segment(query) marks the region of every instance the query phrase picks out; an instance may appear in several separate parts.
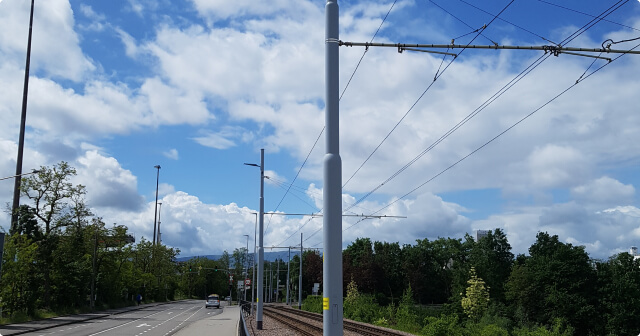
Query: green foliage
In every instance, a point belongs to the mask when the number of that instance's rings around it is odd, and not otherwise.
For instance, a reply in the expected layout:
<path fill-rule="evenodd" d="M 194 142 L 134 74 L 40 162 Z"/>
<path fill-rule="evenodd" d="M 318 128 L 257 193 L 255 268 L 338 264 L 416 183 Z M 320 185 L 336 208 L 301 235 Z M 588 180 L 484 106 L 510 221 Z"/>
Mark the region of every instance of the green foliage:
<path fill-rule="evenodd" d="M 419 330 L 420 326 L 417 314 L 415 312 L 415 308 L 413 298 L 413 293 L 410 285 L 404 292 L 402 297 L 398 308 L 396 313 L 397 327 L 398 329 L 409 332 L 414 332 Z"/>
<path fill-rule="evenodd" d="M 6 236 L 1 288 L 3 314 L 12 321 L 89 311 L 93 283 L 96 301 L 95 308 L 117 307 L 133 303 L 133 296 L 140 292 L 146 300 L 162 300 L 174 297 L 178 282 L 175 263 L 175 257 L 179 251 L 162 246 L 156 246 L 144 240 L 134 245 L 127 242 L 128 236 L 127 227 L 115 225 L 108 229 L 102 220 L 90 212 L 84 201 L 85 189 L 83 185 L 75 185 L 70 181 L 77 172 L 64 161 L 52 167 L 41 167 L 39 173 L 23 179 L 21 186 L 22 196 L 29 200 L 18 209 L 18 222 L 12 223 L 11 234 Z"/>
<path fill-rule="evenodd" d="M 343 307 L 344 317 L 350 319 L 367 323 L 372 323 L 377 320 L 382 316 L 381 309 L 375 302 L 372 295 L 359 293 L 356 283 L 352 280 L 347 287 L 347 296 L 344 301 Z"/>
<path fill-rule="evenodd" d="M 487 309 L 489 301 L 489 296 L 488 289 L 485 285 L 484 281 L 477 276 L 474 266 L 470 271 L 470 278 L 468 281 L 468 286 L 465 294 L 461 301 L 461 304 L 465 313 L 471 320 L 476 321 L 483 315 Z"/>
<path fill-rule="evenodd" d="M 3 258 L 2 279 L 2 303 L 4 314 L 16 316 L 31 315 L 35 313 L 36 303 L 40 297 L 39 293 L 40 278 L 37 269 L 37 244 L 31 241 L 27 236 L 16 233 L 12 236 L 6 235 Z"/>
<path fill-rule="evenodd" d="M 600 263 L 590 260 L 583 247 L 562 243 L 557 236 L 539 233 L 527 256 L 521 255 L 514 258 L 505 234 L 498 228 L 476 243 L 468 234 L 462 239 L 440 238 L 434 240 L 418 239 L 414 245 L 372 241 L 366 237 L 357 239 L 343 251 L 344 279 L 352 281 L 345 286 L 344 317 L 429 335 L 494 335 L 538 336 L 597 335 L 634 335 L 640 330 L 640 262 L 625 252 Z M 91 287 L 95 284 L 95 308 L 131 304 L 136 294 L 141 293 L 145 301 L 158 301 L 179 298 L 201 298 L 212 293 L 229 296 L 229 275 L 234 276 L 234 283 L 243 278 L 247 254 L 244 248 L 234 250 L 231 256 L 226 250 L 219 261 L 197 258 L 184 263 L 176 263 L 175 258 L 179 251 L 143 239 L 135 244 L 126 243 L 127 228 L 119 224 L 108 228 L 101 218 L 90 212 L 84 201 L 86 193 L 84 186 L 71 183 L 76 171 L 64 161 L 52 167 L 41 167 L 40 173 L 23 178 L 21 193 L 26 202 L 17 210 L 19 221 L 13 224 L 6 238 L 0 293 L 3 313 L 17 320 L 59 313 L 89 310 Z M 309 294 L 314 283 L 322 281 L 322 258 L 315 251 L 304 251 L 302 295 Z M 301 256 L 295 255 L 291 263 L 290 290 L 297 292 Z M 306 310 L 322 312 L 322 296 L 308 296 L 303 305 Z M 284 283 L 283 262 L 279 260 L 264 266 L 271 267 Z"/>
<path fill-rule="evenodd" d="M 578 334 L 586 335 L 595 331 L 596 325 L 597 284 L 595 271 L 583 247 L 577 247 L 560 242 L 557 236 L 551 236 L 546 233 L 538 233 L 536 242 L 529 249 L 530 257 L 519 258 L 506 285 L 507 289 L 506 296 L 511 301 L 517 322 L 521 325 L 551 325 L 555 319 L 566 320 L 568 325 L 575 327 Z"/>
<path fill-rule="evenodd" d="M 606 262 L 600 262 L 596 263 L 598 282 L 599 313 L 602 314 L 603 318 L 606 322 L 599 326 L 598 333 L 604 335 L 634 335 L 640 332 L 640 291 L 640 259 L 636 259 L 628 253 L 621 253 L 616 256 L 612 257 Z"/>
<path fill-rule="evenodd" d="M 453 315 L 443 315 L 440 317 L 427 317 L 424 322 L 424 326 L 420 332 L 420 335 L 431 336 L 462 336 L 466 335 L 465 331 L 457 317 Z"/>
<path fill-rule="evenodd" d="M 302 305 L 302 309 L 308 311 L 322 314 L 323 312 L 323 297 L 318 295 L 309 295 L 303 301 Z"/>
<path fill-rule="evenodd" d="M 501 302 L 505 302 L 504 287 L 504 283 L 508 280 L 513 262 L 514 256 L 511 252 L 511 247 L 504 232 L 498 228 L 493 231 L 489 231 L 488 235 L 473 244 L 469 254 L 469 263 L 474 266 L 479 277 L 483 279 L 490 290 L 491 299 Z"/>
<path fill-rule="evenodd" d="M 543 326 L 540 326 L 532 329 L 524 328 L 518 328 L 513 331 L 512 335 L 515 336 L 570 336 L 574 335 L 574 331 L 572 327 L 566 325 L 563 320 L 559 319 L 555 319 L 551 328 L 547 328 Z"/>
<path fill-rule="evenodd" d="M 482 327 L 477 335 L 482 336 L 509 336 L 509 334 L 507 330 L 499 326 L 495 325 L 486 325 Z"/>

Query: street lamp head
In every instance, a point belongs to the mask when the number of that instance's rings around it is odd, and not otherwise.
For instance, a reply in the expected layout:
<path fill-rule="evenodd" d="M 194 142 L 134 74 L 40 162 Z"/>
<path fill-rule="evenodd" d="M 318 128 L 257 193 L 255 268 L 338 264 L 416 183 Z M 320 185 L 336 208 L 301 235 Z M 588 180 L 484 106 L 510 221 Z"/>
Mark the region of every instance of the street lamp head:
<path fill-rule="evenodd" d="M 259 167 L 260 167 L 260 165 L 252 163 L 244 163 L 244 165 Z"/>
<path fill-rule="evenodd" d="M 154 165 L 154 168 L 159 169 L 162 167 L 160 165 L 156 165 L 155 167 Z"/>

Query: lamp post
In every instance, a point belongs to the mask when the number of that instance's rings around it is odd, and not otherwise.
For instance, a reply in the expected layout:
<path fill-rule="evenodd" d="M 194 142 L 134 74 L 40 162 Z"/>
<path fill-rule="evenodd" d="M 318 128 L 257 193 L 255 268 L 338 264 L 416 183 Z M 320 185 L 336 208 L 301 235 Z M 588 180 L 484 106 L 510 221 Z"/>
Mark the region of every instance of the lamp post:
<path fill-rule="evenodd" d="M 253 263 L 252 286 L 252 299 L 251 310 L 250 312 L 253 316 L 253 301 L 255 301 L 256 296 L 255 292 L 256 290 L 253 289 L 258 287 L 256 287 L 256 245 L 257 223 L 258 213 L 253 212 L 255 216 L 254 235 L 254 246 Z"/>
<path fill-rule="evenodd" d="M 260 194 L 259 217 L 259 228 L 258 251 L 258 271 L 257 278 L 262 280 L 263 276 L 264 248 L 263 245 L 264 215 L 264 149 L 261 149 L 261 161 L 260 165 L 248 163 L 244 163 L 246 165 L 259 167 L 261 175 L 260 178 Z M 256 322 L 258 331 L 263 329 L 263 303 L 261 299 L 263 295 L 263 285 L 262 281 L 258 281 L 257 295 L 256 299 L 257 303 Z"/>
<path fill-rule="evenodd" d="M 5 180 L 13 178 L 19 178 L 23 176 L 33 174 L 39 173 L 42 171 L 38 170 L 32 170 L 31 172 L 18 174 L 19 175 L 14 175 L 6 177 L 0 178 L 0 180 Z"/>
<path fill-rule="evenodd" d="M 154 222 L 153 242 L 153 245 L 156 245 L 156 238 L 157 240 L 156 233 L 157 225 L 156 218 L 157 220 L 158 201 L 158 197 L 159 177 L 159 171 L 161 167 L 160 165 L 157 165 L 153 167 L 157 169 L 157 182 L 156 186 L 155 203 Z"/>
<path fill-rule="evenodd" d="M 160 245 L 161 245 L 162 240 L 161 237 L 161 208 L 162 202 L 160 201 L 157 203 L 159 207 L 158 211 L 158 215 L 157 230 L 158 228 L 157 237 L 157 244 Z"/>
<path fill-rule="evenodd" d="M 17 157 L 13 200 L 11 218 L 11 228 L 16 228 L 18 219 L 17 209 L 19 208 L 20 196 L 21 181 L 23 157 L 26 120 L 27 104 L 29 77 L 30 61 L 32 38 L 32 32 L 34 8 L 34 0 L 31 0 L 30 18 L 28 36 L 25 71 L 21 117 Z"/>
<path fill-rule="evenodd" d="M 248 276 L 248 245 L 249 235 L 246 235 L 246 234 L 242 236 L 246 236 L 246 243 L 245 260 L 246 258 L 245 266 L 245 270 L 244 274 L 245 274 L 243 281 L 244 285 L 243 284 L 244 292 L 244 301 L 246 301 L 246 279 Z"/>

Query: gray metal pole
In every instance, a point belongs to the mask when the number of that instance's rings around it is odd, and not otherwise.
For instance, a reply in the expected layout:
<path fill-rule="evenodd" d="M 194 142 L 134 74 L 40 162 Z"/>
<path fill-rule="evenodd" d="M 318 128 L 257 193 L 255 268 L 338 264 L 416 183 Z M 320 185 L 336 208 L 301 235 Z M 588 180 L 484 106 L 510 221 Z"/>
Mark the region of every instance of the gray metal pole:
<path fill-rule="evenodd" d="M 303 234 L 301 231 L 301 242 L 300 247 L 301 245 L 300 252 L 300 261 L 299 280 L 299 295 L 298 308 L 301 309 L 302 297 L 302 269 L 303 261 L 302 263 L 303 251 Z"/>
<path fill-rule="evenodd" d="M 257 278 L 260 279 L 258 286 L 257 305 L 256 322 L 258 331 L 263 329 L 263 289 L 264 255 L 263 239 L 264 221 L 264 149 L 261 149 L 261 156 L 260 171 L 261 175 L 260 182 L 260 193 L 259 226 L 259 234 L 258 257 L 258 271 Z"/>
<path fill-rule="evenodd" d="M 287 286 L 286 295 L 286 304 L 289 305 L 290 305 L 290 296 L 289 292 L 290 282 L 290 268 L 291 254 L 291 250 L 289 246 L 289 250 L 288 257 L 289 258 L 287 266 L 287 273 L 286 288 Z"/>
<path fill-rule="evenodd" d="M 277 260 L 277 264 L 276 281 L 276 296 L 275 301 L 278 302 L 279 302 L 279 283 L 280 279 L 279 274 L 279 266 L 280 264 L 278 258 Z"/>
<path fill-rule="evenodd" d="M 254 213 L 255 217 L 254 232 L 254 244 L 253 265 L 253 269 L 252 290 L 252 294 L 251 315 L 253 315 L 254 305 L 255 300 L 256 296 L 255 294 L 257 290 L 256 289 L 257 287 L 255 282 L 256 278 L 256 242 L 257 236 L 256 238 L 257 226 L 257 213 Z"/>
<path fill-rule="evenodd" d="M 160 202 L 158 202 L 159 209 L 158 210 L 158 225 L 157 240 L 157 244 L 160 245 L 161 245 L 162 240 L 161 235 L 161 207 L 162 203 Z"/>
<path fill-rule="evenodd" d="M 243 235 L 247 237 L 246 241 L 246 245 L 245 258 L 246 259 L 245 266 L 245 270 L 243 278 L 243 288 L 244 296 L 244 300 L 245 302 L 247 298 L 246 295 L 246 280 L 248 276 L 248 262 L 249 264 L 248 257 L 248 247 L 249 235 Z"/>
<path fill-rule="evenodd" d="M 339 10 L 337 0 L 327 0 L 325 8 L 326 29 L 325 34 L 325 50 L 326 110 L 325 114 L 326 138 L 326 152 L 324 160 L 324 171 L 323 206 L 324 210 L 323 223 L 323 240 L 324 250 L 323 273 L 323 336 L 343 336 L 343 305 L 342 294 L 343 290 L 342 277 L 342 244 L 341 159 L 339 153 Z"/>
<path fill-rule="evenodd" d="M 24 143 L 26 122 L 27 103 L 29 78 L 32 37 L 32 32 L 34 9 L 34 0 L 32 0 L 31 3 L 29 28 L 28 33 L 28 38 L 26 56 L 25 74 L 24 81 L 22 106 L 17 158 L 16 163 L 16 168 L 13 199 L 11 217 L 11 234 L 15 233 L 18 223 L 18 211 L 20 199 L 21 180 L 23 160 Z"/>
<path fill-rule="evenodd" d="M 158 197 L 159 177 L 159 171 L 161 167 L 160 165 L 157 165 L 153 167 L 157 169 L 157 181 L 155 199 L 154 221 L 153 244 L 153 245 L 157 245 L 156 244 L 157 235 L 156 237 L 157 224 L 157 219 L 158 201 Z"/>
<path fill-rule="evenodd" d="M 270 263 L 269 277 L 268 284 L 268 302 L 272 302 L 273 283 L 272 267 L 273 265 L 274 264 Z"/>

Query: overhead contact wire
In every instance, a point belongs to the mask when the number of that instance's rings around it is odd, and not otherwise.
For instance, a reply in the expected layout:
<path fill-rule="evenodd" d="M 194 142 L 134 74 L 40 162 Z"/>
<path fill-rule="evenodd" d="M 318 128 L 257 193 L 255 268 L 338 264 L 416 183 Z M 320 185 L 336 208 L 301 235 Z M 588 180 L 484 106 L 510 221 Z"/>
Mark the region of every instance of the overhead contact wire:
<path fill-rule="evenodd" d="M 342 93 L 339 98 L 340 102 L 359 67 L 363 59 L 366 54 L 368 49 L 365 49 L 360 59 L 350 77 Z M 386 21 L 391 11 L 394 7 L 397 1 L 398 0 L 394 0 L 394 1 L 374 34 L 370 41 L 370 42 L 374 42 L 373 41 L 379 32 L 382 26 Z M 312 148 L 309 152 L 305 160 L 305 164 L 306 163 L 308 159 L 316 145 L 318 141 L 322 135 L 326 127 L 326 124 L 322 129 L 317 138 Z M 297 177 L 304 166 L 304 162 L 298 171 Z M 286 192 L 279 204 L 279 206 L 286 195 Z M 298 231 L 302 228 L 300 228 L 294 232 L 295 235 Z M 287 240 L 292 237 L 288 237 L 283 243 Z M 267 230 L 269 225 L 270 221 L 267 225 Z M 275 210 L 277 211 L 278 206 Z M 303 226 L 307 224 L 305 223 Z M 319 210 L 322 211 L 322 209 Z"/>
<path fill-rule="evenodd" d="M 343 189 L 353 178 L 370 159 L 395 130 L 402 122 L 413 109 L 429 90 L 433 85 L 446 71 L 453 63 L 457 57 L 449 63 L 447 65 L 433 80 L 427 87 L 413 104 L 376 147 L 373 151 L 356 170 L 346 182 L 342 185 Z M 516 0 L 513 0 L 503 8 L 500 13 L 491 20 L 483 29 L 483 31 L 487 27 L 512 4 Z M 481 32 L 479 32 L 463 49 L 457 54 L 458 56 L 464 52 L 469 45 L 479 36 Z M 365 195 L 365 196 L 355 203 L 356 205 L 374 192 L 372 191 Z M 382 185 L 379 185 L 375 190 L 379 189 Z M 348 210 L 352 207 L 350 207 L 346 210 Z"/>

